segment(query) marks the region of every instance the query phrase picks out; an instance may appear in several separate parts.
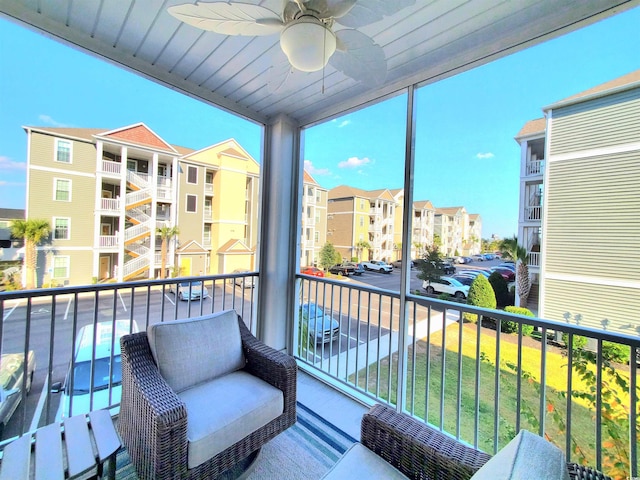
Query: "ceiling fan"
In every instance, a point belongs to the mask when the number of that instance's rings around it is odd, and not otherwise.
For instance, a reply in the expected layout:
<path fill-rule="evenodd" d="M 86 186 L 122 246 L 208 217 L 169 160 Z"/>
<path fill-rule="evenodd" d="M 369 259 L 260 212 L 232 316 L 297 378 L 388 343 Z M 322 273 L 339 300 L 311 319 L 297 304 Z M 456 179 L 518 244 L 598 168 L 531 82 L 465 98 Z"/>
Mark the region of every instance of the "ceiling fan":
<path fill-rule="evenodd" d="M 355 29 L 378 21 L 416 2 L 413 0 L 284 0 L 284 6 L 281 14 L 262 6 L 247 3 L 219 2 L 176 5 L 168 8 L 170 14 L 181 21 L 198 28 L 226 35 L 261 36 L 280 33 L 280 46 L 292 67 L 303 72 L 313 72 L 323 69 L 327 63 L 344 74 L 368 86 L 376 86 L 382 84 L 386 78 L 387 66 L 383 49 L 370 37 Z M 333 31 L 335 23 L 348 28 Z"/>

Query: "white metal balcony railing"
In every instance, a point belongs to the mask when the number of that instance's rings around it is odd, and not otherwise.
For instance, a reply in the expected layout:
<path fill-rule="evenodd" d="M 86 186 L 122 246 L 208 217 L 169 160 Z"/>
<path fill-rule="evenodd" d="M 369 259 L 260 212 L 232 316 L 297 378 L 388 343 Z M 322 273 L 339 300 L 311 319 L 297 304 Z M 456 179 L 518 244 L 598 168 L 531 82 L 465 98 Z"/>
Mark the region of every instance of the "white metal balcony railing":
<path fill-rule="evenodd" d="M 150 248 L 143 244 L 139 243 L 135 243 L 133 244 L 127 245 L 126 249 L 130 252 L 134 253 L 135 254 L 139 257 L 148 255 L 150 251 Z"/>
<path fill-rule="evenodd" d="M 536 206 L 525 206 L 525 221 L 539 221 L 541 220 L 542 210 L 542 206 L 538 205 Z"/>
<path fill-rule="evenodd" d="M 539 175 L 543 174 L 544 170 L 544 159 L 540 159 L 536 160 L 528 160 L 526 163 L 526 175 L 529 176 L 535 175 Z"/>
<path fill-rule="evenodd" d="M 140 189 L 142 190 L 133 191 L 126 194 L 125 204 L 128 206 L 138 203 L 143 202 L 151 198 L 150 193 L 148 189 Z"/>
<path fill-rule="evenodd" d="M 387 403 L 452 435 L 456 439 L 493 454 L 522 427 L 538 432 L 563 449 L 568 460 L 587 463 L 609 474 L 615 469 L 623 477 L 638 477 L 638 396 L 640 392 L 636 360 L 640 354 L 640 337 L 593 330 L 571 323 L 560 323 L 421 296 L 390 291 L 327 279 L 297 275 L 299 298 L 291 308 L 298 323 L 291 333 L 299 367 L 314 372 L 353 397 Z M 3 351 L 27 352 L 35 348 L 39 366 L 33 382 L 50 385 L 62 375 L 48 364 L 54 341 L 72 344 L 79 327 L 96 321 L 108 311 L 112 323 L 121 315 L 134 320 L 141 331 L 151 323 L 204 314 L 205 302 L 165 302 L 167 289 L 176 279 L 0 293 L 0 312 L 5 320 L 0 336 Z M 235 288 L 245 275 L 180 278 L 204 284 L 213 298 L 205 306 L 212 312 L 234 307 L 249 324 L 254 315 L 254 289 Z M 302 305 L 311 302 L 318 304 L 334 319 L 330 335 L 335 340 L 316 343 L 312 338 L 314 320 L 300 314 Z M 24 433 L 33 421 L 24 389 L 16 417 Z M 57 403 L 46 388 L 45 424 L 52 422 Z M 51 330 L 33 329 L 35 321 L 42 321 L 43 311 Z M 56 363 L 72 359 L 72 351 L 60 353 L 56 347 Z M 595 352 L 581 348 L 585 339 L 595 344 Z M 618 351 L 624 360 L 611 361 L 613 350 Z M 110 406 L 117 407 L 120 398 L 110 397 Z M 65 321 L 67 310 L 78 312 Z"/>
<path fill-rule="evenodd" d="M 158 200 L 164 200 L 168 201 L 172 200 L 172 189 L 168 187 L 158 187 L 156 192 Z"/>
<path fill-rule="evenodd" d="M 135 185 L 142 189 L 149 187 L 149 181 L 150 175 L 142 173 L 131 170 L 127 170 L 127 174 L 126 177 L 127 181 L 134 185 Z"/>
<path fill-rule="evenodd" d="M 163 176 L 158 176 L 157 179 L 157 186 L 159 187 L 163 187 L 169 189 L 173 188 L 172 187 L 172 181 L 171 177 Z"/>
<path fill-rule="evenodd" d="M 99 238 L 99 246 L 102 248 L 113 248 L 118 247 L 118 236 L 116 235 L 101 235 Z"/>
<path fill-rule="evenodd" d="M 126 262 L 123 267 L 123 277 L 126 277 L 135 273 L 142 269 L 149 267 L 150 260 L 149 255 L 143 255 L 136 258 L 134 258 Z"/>
<path fill-rule="evenodd" d="M 527 253 L 528 257 L 528 264 L 529 266 L 540 267 L 540 252 L 532 252 L 530 251 Z"/>
<path fill-rule="evenodd" d="M 120 199 L 118 198 L 101 198 L 101 210 L 104 211 L 119 212 L 120 208 Z"/>
<path fill-rule="evenodd" d="M 204 189 L 206 194 L 213 194 L 214 192 L 214 188 L 212 183 L 205 183 L 204 185 Z"/>
<path fill-rule="evenodd" d="M 36 369 L 32 381 L 31 395 L 38 391 L 42 402 L 27 402 L 26 376 L 21 376 L 23 382 L 17 395 L 22 396 L 20 402 L 3 431 L 0 448 L 19 435 L 55 421 L 60 395 L 52 392 L 50 386 L 57 382 L 63 382 L 68 372 L 67 385 L 70 389 L 74 383 L 75 362 L 72 346 L 81 327 L 99 322 L 112 324 L 123 318 L 135 323 L 138 331 L 144 331 L 149 324 L 234 308 L 243 318 L 251 330 L 256 332 L 254 323 L 254 288 L 240 288 L 235 285 L 254 284 L 255 272 L 222 276 L 206 277 L 182 277 L 179 281 L 206 287 L 213 301 L 202 302 L 191 300 L 173 303 L 165 300 L 173 296 L 168 290 L 176 290 L 176 279 L 114 284 L 105 284 L 26 291 L 0 292 L 0 317 L 6 321 L 0 332 L 1 354 L 25 352 L 24 365 L 28 351 L 35 351 Z M 114 372 L 108 384 L 108 391 L 89 389 L 89 398 L 76 405 L 71 395 L 69 408 L 74 414 L 83 413 L 77 408 L 105 408 L 116 409 L 119 405 L 119 372 Z M 48 324 L 47 330 L 35 327 L 44 320 Z M 111 357 L 109 365 L 120 366 Z M 69 369 L 59 369 L 59 365 L 69 365 Z M 103 406 L 95 403 L 104 401 Z"/>
<path fill-rule="evenodd" d="M 150 222 L 145 222 L 125 229 L 125 242 L 132 239 L 150 232 Z"/>
<path fill-rule="evenodd" d="M 128 210 L 127 211 L 127 216 L 135 220 L 140 223 L 144 223 L 149 221 L 151 218 L 143 209 L 138 207 L 135 207 Z"/>
<path fill-rule="evenodd" d="M 121 168 L 122 164 L 119 162 L 115 162 L 103 159 L 101 163 L 102 168 L 101 173 L 106 174 L 110 174 L 116 176 L 120 176 Z"/>

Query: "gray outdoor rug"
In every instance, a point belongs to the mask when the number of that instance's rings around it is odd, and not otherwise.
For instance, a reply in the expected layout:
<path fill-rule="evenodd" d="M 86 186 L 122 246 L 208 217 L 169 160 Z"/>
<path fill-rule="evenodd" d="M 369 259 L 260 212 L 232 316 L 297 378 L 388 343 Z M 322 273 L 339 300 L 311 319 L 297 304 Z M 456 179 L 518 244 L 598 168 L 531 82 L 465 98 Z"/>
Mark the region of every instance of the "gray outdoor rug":
<path fill-rule="evenodd" d="M 299 404 L 297 410 L 298 420 L 296 424 L 273 439 L 263 447 L 257 460 L 246 475 L 240 478 L 247 480 L 271 479 L 286 480 L 307 480 L 320 479 L 337 461 L 342 455 L 356 440 L 326 421 L 304 406 Z M 117 454 L 116 480 L 134 480 L 138 478 L 133 467 L 130 463 L 127 452 L 123 450 Z M 227 479 L 236 475 L 221 477 Z"/>

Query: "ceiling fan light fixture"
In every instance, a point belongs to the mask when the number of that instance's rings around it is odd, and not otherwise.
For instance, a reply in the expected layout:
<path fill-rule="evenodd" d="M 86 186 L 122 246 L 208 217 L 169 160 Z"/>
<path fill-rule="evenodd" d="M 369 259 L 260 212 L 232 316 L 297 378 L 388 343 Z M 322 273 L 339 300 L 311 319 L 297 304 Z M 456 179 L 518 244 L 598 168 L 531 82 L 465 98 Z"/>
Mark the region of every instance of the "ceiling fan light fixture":
<path fill-rule="evenodd" d="M 312 16 L 302 16 L 286 26 L 281 33 L 280 45 L 292 66 L 298 70 L 306 72 L 314 72 L 322 69 L 336 50 L 336 36 L 323 22 Z"/>

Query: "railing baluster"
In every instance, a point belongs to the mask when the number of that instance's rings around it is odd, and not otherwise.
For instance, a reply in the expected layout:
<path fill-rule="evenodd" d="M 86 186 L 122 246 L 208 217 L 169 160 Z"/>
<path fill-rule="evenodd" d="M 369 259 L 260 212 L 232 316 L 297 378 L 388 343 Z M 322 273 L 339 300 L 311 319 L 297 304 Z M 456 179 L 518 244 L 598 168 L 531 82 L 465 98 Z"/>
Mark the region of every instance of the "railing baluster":
<path fill-rule="evenodd" d="M 501 371 L 500 367 L 501 357 L 501 320 L 497 318 L 496 327 L 496 348 L 495 371 L 494 398 L 494 436 L 493 441 L 494 447 L 494 454 L 498 452 L 499 446 L 500 404 L 500 375 Z M 478 318 L 479 322 L 481 322 L 483 318 Z"/>

